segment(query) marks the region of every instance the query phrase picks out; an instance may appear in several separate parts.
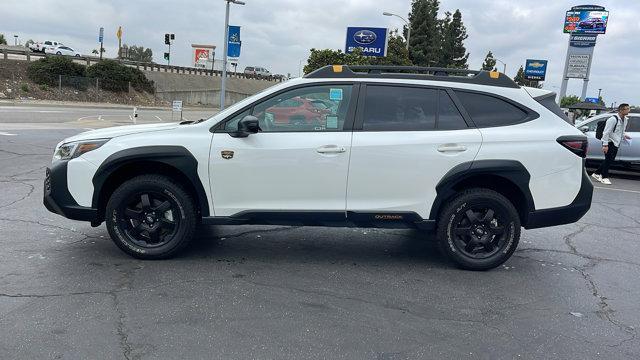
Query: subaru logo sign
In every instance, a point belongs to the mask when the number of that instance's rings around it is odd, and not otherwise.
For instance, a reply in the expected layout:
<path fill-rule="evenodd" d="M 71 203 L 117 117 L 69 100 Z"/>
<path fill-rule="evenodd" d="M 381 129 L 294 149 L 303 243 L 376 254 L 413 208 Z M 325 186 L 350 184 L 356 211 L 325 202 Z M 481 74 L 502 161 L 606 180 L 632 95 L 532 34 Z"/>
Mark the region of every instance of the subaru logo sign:
<path fill-rule="evenodd" d="M 388 30 L 386 28 L 366 27 L 348 27 L 347 30 L 345 46 L 345 53 L 350 54 L 357 50 L 364 56 L 373 56 L 382 57 L 387 55 Z"/>
<path fill-rule="evenodd" d="M 377 39 L 377 35 L 373 32 L 369 30 L 360 30 L 355 33 L 353 38 L 356 42 L 360 44 L 367 45 L 373 43 Z"/>

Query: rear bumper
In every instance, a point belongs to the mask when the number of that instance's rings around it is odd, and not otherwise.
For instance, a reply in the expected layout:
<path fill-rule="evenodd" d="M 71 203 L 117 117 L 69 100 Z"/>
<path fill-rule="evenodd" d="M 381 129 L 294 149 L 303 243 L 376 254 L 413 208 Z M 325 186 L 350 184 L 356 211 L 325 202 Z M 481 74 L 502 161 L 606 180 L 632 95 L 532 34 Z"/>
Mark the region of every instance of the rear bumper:
<path fill-rule="evenodd" d="M 576 197 L 571 204 L 562 207 L 538 210 L 529 212 L 525 228 L 530 229 L 554 226 L 572 223 L 576 222 L 582 218 L 588 211 L 591 205 L 593 190 L 593 186 L 583 165 L 583 172 L 580 189 Z"/>
<path fill-rule="evenodd" d="M 97 211 L 96 209 L 79 206 L 75 201 L 69 192 L 67 186 L 67 161 L 59 161 L 52 165 L 52 167 L 46 169 L 46 176 L 44 182 L 44 196 L 43 201 L 44 205 L 49 211 L 74 220 L 89 221 L 94 222 L 97 218 Z"/>

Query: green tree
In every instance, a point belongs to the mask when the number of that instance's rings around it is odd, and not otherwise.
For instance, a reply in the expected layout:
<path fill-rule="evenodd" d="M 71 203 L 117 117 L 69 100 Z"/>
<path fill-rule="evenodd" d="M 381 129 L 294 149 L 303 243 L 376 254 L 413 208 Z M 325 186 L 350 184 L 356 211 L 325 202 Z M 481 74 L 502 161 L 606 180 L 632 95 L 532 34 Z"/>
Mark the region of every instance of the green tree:
<path fill-rule="evenodd" d="M 465 27 L 462 21 L 462 16 L 460 11 L 456 10 L 453 15 L 447 11 L 444 19 L 440 21 L 441 43 L 440 58 L 436 66 L 467 69 L 468 67 L 467 61 L 469 56 L 464 45 L 464 41 L 468 38 Z"/>
<path fill-rule="evenodd" d="M 491 51 L 490 50 L 486 56 L 481 68 L 482 70 L 491 71 L 495 71 L 496 69 L 496 61 Z"/>
<path fill-rule="evenodd" d="M 526 81 L 524 78 L 524 70 L 522 64 L 513 80 L 519 85 L 522 86 L 526 86 Z"/>
<path fill-rule="evenodd" d="M 570 95 L 562 98 L 561 99 L 560 103 L 560 107 L 566 108 L 570 106 L 581 102 L 579 97 L 575 95 Z"/>
<path fill-rule="evenodd" d="M 7 45 L 7 42 L 4 36 L 4 34 L 0 34 L 0 45 Z"/>
<path fill-rule="evenodd" d="M 130 46 L 124 44 L 121 49 L 121 58 L 133 61 L 144 62 L 150 63 L 153 59 L 153 54 L 151 48 L 145 48 L 142 46 L 138 46 L 134 45 Z"/>
<path fill-rule="evenodd" d="M 29 47 L 30 45 L 35 43 L 36 42 L 32 39 L 30 39 L 25 42 L 25 47 Z"/>
<path fill-rule="evenodd" d="M 306 74 L 327 65 L 412 65 L 406 47 L 406 43 L 403 38 L 399 35 L 397 30 L 390 32 L 387 52 L 387 56 L 383 57 L 374 57 L 364 56 L 359 49 L 351 54 L 346 54 L 340 50 L 324 49 L 311 49 L 309 57 L 303 71 Z"/>
<path fill-rule="evenodd" d="M 439 62 L 440 58 L 441 42 L 441 23 L 437 18 L 439 7 L 439 0 L 413 0 L 411 12 L 409 14 L 409 19 L 411 30 L 409 57 L 413 64 L 420 66 L 434 66 Z"/>

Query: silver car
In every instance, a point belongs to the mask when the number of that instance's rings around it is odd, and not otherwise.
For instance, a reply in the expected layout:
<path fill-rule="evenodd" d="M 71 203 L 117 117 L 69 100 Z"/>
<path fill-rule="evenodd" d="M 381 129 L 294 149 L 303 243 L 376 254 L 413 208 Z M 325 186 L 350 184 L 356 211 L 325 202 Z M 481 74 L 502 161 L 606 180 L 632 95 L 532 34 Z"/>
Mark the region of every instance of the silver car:
<path fill-rule="evenodd" d="M 640 113 L 630 113 L 628 119 L 628 123 L 626 131 L 632 138 L 631 142 L 622 141 L 616 160 L 617 165 L 632 166 L 640 166 Z M 613 115 L 612 112 L 607 114 L 600 114 L 575 124 L 575 126 L 588 136 L 589 143 L 589 147 L 587 156 L 587 160 L 592 161 L 600 161 L 604 160 L 604 155 L 602 151 L 602 144 L 601 140 L 596 139 L 595 134 L 598 122 L 605 120 Z"/>

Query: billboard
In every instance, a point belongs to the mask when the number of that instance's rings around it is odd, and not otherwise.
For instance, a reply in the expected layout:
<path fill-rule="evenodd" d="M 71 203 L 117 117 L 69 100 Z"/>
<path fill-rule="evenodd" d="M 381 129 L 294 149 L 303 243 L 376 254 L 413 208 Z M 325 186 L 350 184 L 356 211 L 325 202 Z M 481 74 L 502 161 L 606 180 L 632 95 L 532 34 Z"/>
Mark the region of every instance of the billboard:
<path fill-rule="evenodd" d="M 544 81 L 545 79 L 548 60 L 537 60 L 527 59 L 524 72 L 525 79 L 529 80 L 540 81 Z"/>
<path fill-rule="evenodd" d="M 572 10 L 567 11 L 565 18 L 564 29 L 564 33 L 581 34 L 605 34 L 609 16 L 609 12 L 605 10 L 597 10 L 599 11 L 572 8 Z"/>
<path fill-rule="evenodd" d="M 569 54 L 568 65 L 566 74 L 566 78 L 579 78 L 584 79 L 588 77 L 590 61 L 590 54 Z"/>
<path fill-rule="evenodd" d="M 573 47 L 594 47 L 596 43 L 597 39 L 597 34 L 591 35 L 573 35 L 573 33 L 570 37 L 570 46 Z"/>
<path fill-rule="evenodd" d="M 360 27 L 348 27 L 346 36 L 345 53 L 350 53 L 359 48 L 364 56 L 373 56 L 382 57 L 387 55 L 388 33 L 386 28 Z"/>
<path fill-rule="evenodd" d="M 193 51 L 193 55 L 192 59 L 194 67 L 198 68 L 209 69 L 213 69 L 213 62 L 215 55 L 215 45 L 204 45 L 192 44 Z"/>

